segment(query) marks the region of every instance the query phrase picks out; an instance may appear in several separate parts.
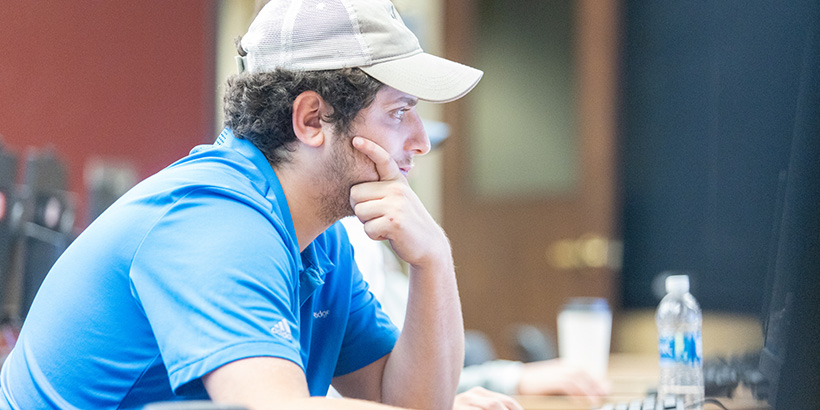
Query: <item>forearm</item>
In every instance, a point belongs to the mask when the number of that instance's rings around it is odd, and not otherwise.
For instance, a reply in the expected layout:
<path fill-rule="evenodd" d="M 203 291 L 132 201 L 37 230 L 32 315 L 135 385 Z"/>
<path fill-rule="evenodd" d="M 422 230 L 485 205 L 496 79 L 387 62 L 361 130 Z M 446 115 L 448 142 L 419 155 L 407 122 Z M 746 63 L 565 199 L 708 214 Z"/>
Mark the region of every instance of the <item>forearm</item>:
<path fill-rule="evenodd" d="M 282 409 L 302 410 L 307 409 L 335 409 L 388 410 L 396 408 L 371 401 L 317 397 L 310 397 L 306 379 L 303 370 L 296 364 L 285 359 L 270 357 L 252 357 L 231 362 L 216 369 L 202 378 L 203 383 L 212 401 L 219 404 L 233 404 L 241 406 L 249 410 Z"/>
<path fill-rule="evenodd" d="M 285 409 L 304 410 L 308 409 L 335 410 L 399 410 L 400 408 L 387 405 L 375 402 L 355 399 L 342 399 L 322 397 L 311 397 L 290 401 L 287 406 L 282 407 L 282 403 L 272 403 L 271 409 Z"/>
<path fill-rule="evenodd" d="M 309 410 L 313 409 L 318 410 L 399 410 L 402 408 L 387 405 L 376 402 L 355 399 L 343 398 L 313 397 L 303 397 L 305 398 L 290 399 L 284 400 L 280 398 L 270 398 L 261 402 L 252 403 L 251 400 L 215 400 L 214 403 L 227 405 L 240 406 L 244 409 L 251 410 Z"/>
<path fill-rule="evenodd" d="M 382 389 L 384 402 L 405 407 L 432 409 L 443 409 L 452 407 L 464 358 L 464 333 L 461 309 L 452 260 L 449 253 L 432 267 L 411 267 L 407 312 L 402 333 L 385 367 Z"/>
<path fill-rule="evenodd" d="M 373 160 L 380 180 L 351 186 L 350 198 L 355 214 L 364 224 L 365 231 L 371 239 L 388 239 L 397 256 L 411 266 L 407 312 L 401 336 L 388 358 L 383 371 L 380 396 L 383 402 L 406 407 L 429 409 L 450 409 L 453 405 L 460 371 L 464 357 L 464 337 L 461 310 L 449 241 L 444 232 L 432 217 L 408 184 L 396 162 L 386 150 L 372 141 L 358 136 L 352 139 L 353 146 Z"/>

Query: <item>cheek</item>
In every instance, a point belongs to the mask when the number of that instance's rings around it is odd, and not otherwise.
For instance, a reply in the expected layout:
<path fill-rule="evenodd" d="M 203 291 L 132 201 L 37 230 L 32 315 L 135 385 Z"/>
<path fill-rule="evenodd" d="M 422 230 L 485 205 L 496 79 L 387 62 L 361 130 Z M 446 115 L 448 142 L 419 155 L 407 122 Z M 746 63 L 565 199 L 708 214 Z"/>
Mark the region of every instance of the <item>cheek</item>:
<path fill-rule="evenodd" d="M 369 139 L 377 144 L 387 151 L 393 158 L 402 148 L 407 139 L 400 125 L 388 121 L 379 124 L 372 120 L 371 124 L 375 124 L 368 127 L 362 136 Z"/>
<path fill-rule="evenodd" d="M 357 162 L 357 169 L 359 174 L 362 178 L 362 182 L 379 181 L 379 175 L 374 162 L 365 156 L 364 158 L 360 158 Z"/>
<path fill-rule="evenodd" d="M 358 183 L 378 180 L 378 174 L 374 163 L 366 155 L 351 146 L 352 152 L 348 152 L 345 158 L 345 167 L 353 184 Z"/>

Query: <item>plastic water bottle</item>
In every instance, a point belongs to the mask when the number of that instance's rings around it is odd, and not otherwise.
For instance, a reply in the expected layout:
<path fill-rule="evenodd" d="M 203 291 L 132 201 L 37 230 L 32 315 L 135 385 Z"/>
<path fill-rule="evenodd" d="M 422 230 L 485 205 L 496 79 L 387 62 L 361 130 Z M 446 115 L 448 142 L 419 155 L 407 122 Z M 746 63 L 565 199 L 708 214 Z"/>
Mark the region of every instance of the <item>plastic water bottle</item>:
<path fill-rule="evenodd" d="M 702 341 L 701 337 L 702 313 L 696 300 L 689 292 L 689 279 L 687 275 L 673 275 L 666 278 L 666 296 L 661 300 L 656 313 L 656 320 L 659 338 L 660 374 L 657 397 L 661 400 L 668 395 L 682 396 L 686 409 L 702 409 L 704 394 L 704 386 L 702 364 Z"/>

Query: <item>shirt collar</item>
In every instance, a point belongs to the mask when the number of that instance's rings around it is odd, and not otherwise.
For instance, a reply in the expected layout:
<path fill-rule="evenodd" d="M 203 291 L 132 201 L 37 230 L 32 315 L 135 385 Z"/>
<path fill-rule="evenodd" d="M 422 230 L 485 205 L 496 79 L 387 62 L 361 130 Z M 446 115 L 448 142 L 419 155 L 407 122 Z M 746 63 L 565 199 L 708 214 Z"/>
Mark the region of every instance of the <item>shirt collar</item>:
<path fill-rule="evenodd" d="M 225 128 L 216 139 L 213 146 L 221 146 L 235 150 L 251 161 L 261 173 L 267 183 L 267 188 L 263 191 L 266 197 L 278 210 L 278 214 L 285 225 L 291 238 L 291 246 L 294 254 L 299 254 L 298 241 L 286 197 L 278 177 L 265 156 L 253 143 L 245 139 L 236 137 L 230 128 Z M 296 259 L 297 267 L 299 271 L 300 293 L 300 300 L 302 304 L 317 288 L 323 284 L 326 274 L 334 268 L 334 264 L 328 256 L 324 247 L 317 244 L 318 240 L 314 240 Z"/>

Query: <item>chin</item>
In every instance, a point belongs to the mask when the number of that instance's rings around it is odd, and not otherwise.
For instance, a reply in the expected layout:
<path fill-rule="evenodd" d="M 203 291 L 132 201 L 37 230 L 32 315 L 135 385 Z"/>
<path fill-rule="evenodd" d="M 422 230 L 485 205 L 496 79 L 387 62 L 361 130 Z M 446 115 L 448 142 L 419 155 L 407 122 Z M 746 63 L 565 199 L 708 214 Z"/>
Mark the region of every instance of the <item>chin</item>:
<path fill-rule="evenodd" d="M 339 219 L 345 218 L 346 217 L 355 216 L 355 213 L 352 207 L 348 206 L 343 213 L 343 214 Z"/>

